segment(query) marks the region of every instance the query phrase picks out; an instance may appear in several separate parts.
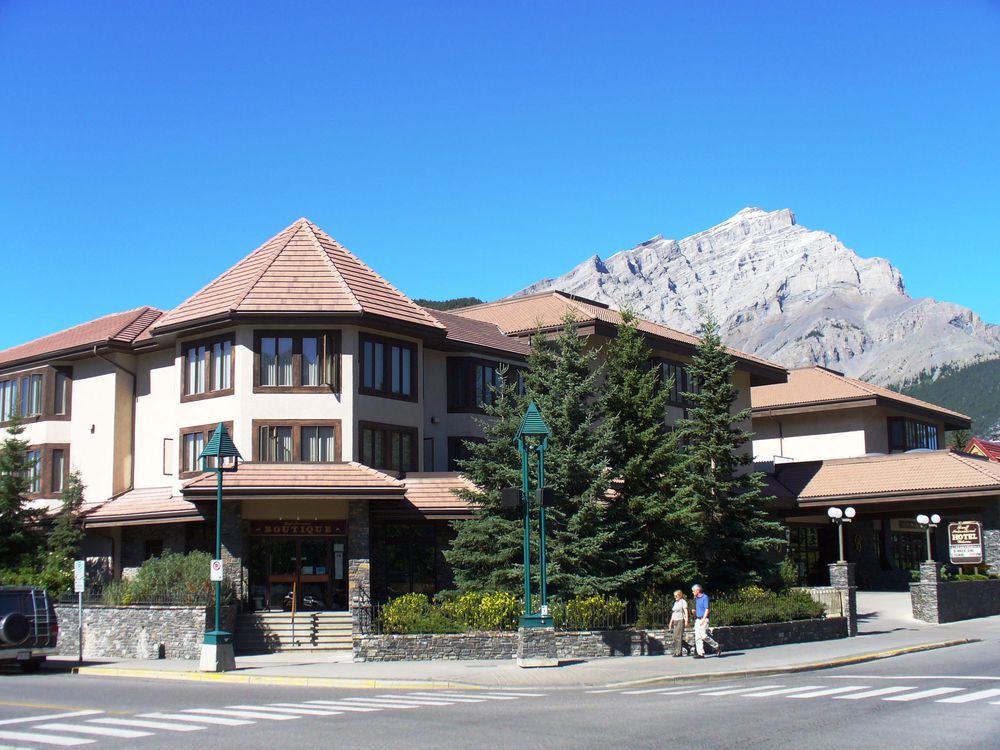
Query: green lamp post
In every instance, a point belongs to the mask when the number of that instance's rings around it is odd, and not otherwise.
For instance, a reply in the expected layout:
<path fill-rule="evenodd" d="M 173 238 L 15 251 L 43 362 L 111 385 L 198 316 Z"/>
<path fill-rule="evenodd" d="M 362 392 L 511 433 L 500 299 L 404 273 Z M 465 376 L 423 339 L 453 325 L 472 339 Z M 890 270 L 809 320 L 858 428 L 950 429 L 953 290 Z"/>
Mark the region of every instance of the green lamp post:
<path fill-rule="evenodd" d="M 545 489 L 544 460 L 550 432 L 533 400 L 529 405 L 514 439 L 521 456 L 522 470 L 521 504 L 523 509 L 524 603 L 524 614 L 520 619 L 520 627 L 527 628 L 552 627 L 553 621 L 548 612 L 547 597 L 547 583 L 545 510 L 550 495 Z M 532 612 L 530 565 L 530 525 L 531 507 L 529 455 L 533 449 L 538 455 L 537 489 L 535 494 L 539 512 L 539 566 L 540 610 L 537 614 Z"/>
<path fill-rule="evenodd" d="M 237 471 L 239 462 L 242 458 L 224 425 L 220 423 L 211 438 L 198 457 L 205 469 L 215 471 L 217 476 L 216 531 L 215 554 L 210 575 L 215 584 L 215 609 L 214 631 L 206 632 L 202 647 L 200 666 L 202 671 L 220 672 L 235 669 L 235 662 L 232 634 L 221 629 L 220 617 L 223 570 L 221 558 L 221 530 L 223 473 Z M 209 466 L 209 459 L 214 459 L 214 466 Z"/>

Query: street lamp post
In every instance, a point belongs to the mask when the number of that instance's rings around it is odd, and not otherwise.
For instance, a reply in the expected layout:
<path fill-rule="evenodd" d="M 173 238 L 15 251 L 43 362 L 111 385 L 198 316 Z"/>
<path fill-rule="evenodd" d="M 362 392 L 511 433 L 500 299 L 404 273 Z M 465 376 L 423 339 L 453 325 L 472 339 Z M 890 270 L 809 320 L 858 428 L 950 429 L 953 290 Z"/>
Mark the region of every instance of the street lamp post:
<path fill-rule="evenodd" d="M 920 514 L 916 516 L 917 523 L 925 530 L 927 551 L 927 562 L 930 563 L 934 562 L 932 554 L 931 541 L 931 530 L 937 527 L 941 520 L 940 515 L 936 514 L 929 516 L 925 514 Z"/>
<path fill-rule="evenodd" d="M 836 507 L 830 507 L 828 510 L 828 515 L 833 523 L 837 526 L 838 530 L 839 550 L 839 563 L 846 563 L 845 557 L 844 540 L 843 524 L 850 523 L 857 513 L 853 507 L 848 507 L 844 509 Z"/>
<path fill-rule="evenodd" d="M 215 582 L 214 623 L 214 630 L 206 632 L 202 647 L 200 666 L 201 671 L 221 672 L 235 669 L 235 660 L 231 633 L 222 630 L 220 621 L 223 568 L 221 558 L 221 530 L 223 473 L 237 471 L 239 462 L 242 458 L 224 425 L 220 423 L 207 444 L 199 456 L 206 470 L 214 470 L 217 476 L 216 533 L 215 554 L 209 576 Z M 208 463 L 214 458 L 214 467 Z"/>
<path fill-rule="evenodd" d="M 548 495 L 545 490 L 544 458 L 548 445 L 549 430 L 533 400 L 529 405 L 514 439 L 521 455 L 522 467 L 522 481 L 521 494 L 523 514 L 524 598 L 524 613 L 519 624 L 525 628 L 552 627 L 552 619 L 548 612 L 547 599 L 546 521 L 546 507 Z M 531 494 L 529 489 L 530 471 L 530 451 L 536 451 L 538 459 L 538 470 L 536 499 L 539 511 L 539 578 L 540 612 L 532 613 L 530 569 L 530 538 Z"/>

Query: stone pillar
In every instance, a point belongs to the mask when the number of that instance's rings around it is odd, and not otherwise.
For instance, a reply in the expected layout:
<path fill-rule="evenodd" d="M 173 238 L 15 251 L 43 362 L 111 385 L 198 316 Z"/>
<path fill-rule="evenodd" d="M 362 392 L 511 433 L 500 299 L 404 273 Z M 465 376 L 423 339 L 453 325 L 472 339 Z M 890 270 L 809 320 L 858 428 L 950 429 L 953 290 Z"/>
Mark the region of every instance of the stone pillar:
<path fill-rule="evenodd" d="M 554 627 L 537 627 L 527 628 L 521 627 L 518 631 L 517 654 L 517 666 L 524 668 L 547 667 L 559 666 Z"/>
<path fill-rule="evenodd" d="M 371 576 L 370 565 L 371 531 L 369 504 L 367 500 L 350 500 L 348 508 L 347 540 L 348 554 L 348 598 L 352 619 L 352 630 L 355 638 L 367 631 L 367 627 L 371 617 Z"/>
<path fill-rule="evenodd" d="M 982 517 L 983 529 L 984 561 L 990 573 L 1000 574 L 1000 499 L 993 501 L 992 505 L 984 506 Z"/>
<path fill-rule="evenodd" d="M 829 565 L 831 587 L 838 591 L 841 596 L 843 612 L 848 621 L 848 636 L 857 636 L 857 601 L 856 596 L 857 588 L 855 582 L 855 565 L 851 563 L 842 563 L 838 562 Z"/>
<path fill-rule="evenodd" d="M 221 537 L 221 550 L 225 576 L 226 580 L 232 582 L 234 593 L 240 600 L 245 600 L 248 595 L 247 586 L 247 575 L 245 561 L 245 542 L 240 505 L 239 501 L 227 503 L 224 497 L 222 512 Z M 210 521 L 212 530 L 212 536 L 214 545 L 214 512 Z"/>
<path fill-rule="evenodd" d="M 938 600 L 940 579 L 939 563 L 933 561 L 920 563 L 920 581 L 910 585 L 912 613 L 915 619 L 936 624 L 940 622 L 940 612 Z"/>

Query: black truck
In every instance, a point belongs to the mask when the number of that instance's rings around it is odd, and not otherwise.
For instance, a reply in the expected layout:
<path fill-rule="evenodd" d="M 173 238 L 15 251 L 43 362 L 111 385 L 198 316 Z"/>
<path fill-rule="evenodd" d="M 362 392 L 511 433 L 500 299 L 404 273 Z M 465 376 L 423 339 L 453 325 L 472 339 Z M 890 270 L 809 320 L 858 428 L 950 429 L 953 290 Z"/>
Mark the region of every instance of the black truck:
<path fill-rule="evenodd" d="M 44 590 L 32 587 L 0 587 L 0 664 L 17 663 L 23 672 L 34 672 L 49 654 L 55 654 L 58 635 L 58 627 L 55 609 L 49 596 Z"/>

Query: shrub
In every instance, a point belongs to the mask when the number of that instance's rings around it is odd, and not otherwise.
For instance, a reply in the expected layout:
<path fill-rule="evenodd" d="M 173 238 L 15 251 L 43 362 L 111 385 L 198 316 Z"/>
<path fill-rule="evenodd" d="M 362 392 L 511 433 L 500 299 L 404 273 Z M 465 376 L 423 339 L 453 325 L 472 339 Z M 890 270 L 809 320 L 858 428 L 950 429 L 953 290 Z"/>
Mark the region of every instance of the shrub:
<path fill-rule="evenodd" d="M 212 556 L 206 552 L 195 552 L 181 554 L 168 551 L 159 557 L 150 558 L 141 565 L 133 578 L 107 584 L 103 592 L 104 603 L 119 605 L 151 603 L 162 603 L 196 605 L 214 603 L 214 583 L 209 580 L 209 569 Z M 223 581 L 222 598 L 224 603 L 233 599 L 232 582 Z"/>
<path fill-rule="evenodd" d="M 721 596 L 711 600 L 710 612 L 712 624 L 717 626 L 757 624 L 816 618 L 824 616 L 825 608 L 821 603 L 814 601 L 805 591 L 795 591 L 780 593 L 767 592 L 756 587 L 749 587 L 732 596 Z"/>
<path fill-rule="evenodd" d="M 389 634 L 425 634 L 462 632 L 463 628 L 449 616 L 443 607 L 433 605 L 425 594 L 411 593 L 390 600 L 381 610 L 379 617 L 379 624 L 382 632 Z"/>
<path fill-rule="evenodd" d="M 556 627 L 565 630 L 581 630 L 610 629 L 624 625 L 625 602 L 613 596 L 594 595 L 587 597 L 576 597 L 564 603 L 556 603 L 550 608 Z"/>
<path fill-rule="evenodd" d="M 468 593 L 445 601 L 441 606 L 446 615 L 469 630 L 495 631 L 516 629 L 521 606 L 517 596 L 508 592 L 488 592 L 482 594 Z"/>

